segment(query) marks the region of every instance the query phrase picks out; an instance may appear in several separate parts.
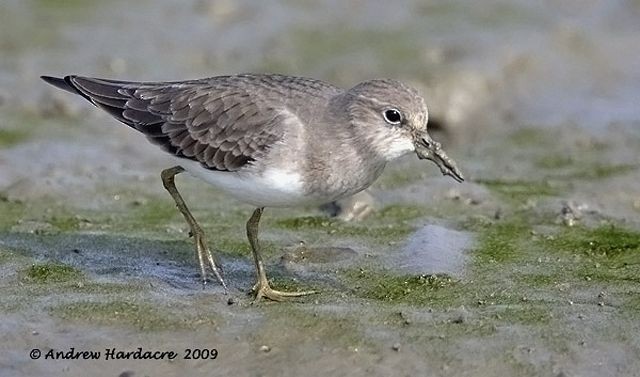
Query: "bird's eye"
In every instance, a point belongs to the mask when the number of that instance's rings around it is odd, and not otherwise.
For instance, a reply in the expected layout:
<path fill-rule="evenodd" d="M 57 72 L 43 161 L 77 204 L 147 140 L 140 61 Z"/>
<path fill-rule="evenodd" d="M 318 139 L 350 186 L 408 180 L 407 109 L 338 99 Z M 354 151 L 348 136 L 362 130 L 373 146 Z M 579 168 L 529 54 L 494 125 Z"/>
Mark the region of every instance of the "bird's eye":
<path fill-rule="evenodd" d="M 388 109 L 383 112 L 383 114 L 384 118 L 387 123 L 395 125 L 400 124 L 402 120 L 402 117 L 400 111 L 396 109 Z"/>

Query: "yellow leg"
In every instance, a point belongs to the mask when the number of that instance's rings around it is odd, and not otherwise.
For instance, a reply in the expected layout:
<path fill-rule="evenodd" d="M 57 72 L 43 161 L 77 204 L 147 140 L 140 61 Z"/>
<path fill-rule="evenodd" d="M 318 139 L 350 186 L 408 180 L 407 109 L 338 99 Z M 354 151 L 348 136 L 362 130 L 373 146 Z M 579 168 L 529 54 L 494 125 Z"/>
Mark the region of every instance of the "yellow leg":
<path fill-rule="evenodd" d="M 253 292 L 255 295 L 254 303 L 258 301 L 263 297 L 276 301 L 281 301 L 290 297 L 297 297 L 316 293 L 315 291 L 287 292 L 278 291 L 271 288 L 268 281 L 262 258 L 260 254 L 260 249 L 257 236 L 258 236 L 258 225 L 264 208 L 257 208 L 253 213 L 246 226 L 248 239 L 252 249 L 256 268 L 257 277 L 257 281 L 253 288 Z"/>
<path fill-rule="evenodd" d="M 201 273 L 203 288 L 207 285 L 207 272 L 206 267 L 209 266 L 216 278 L 223 287 L 227 294 L 227 287 L 222 275 L 223 271 L 221 266 L 216 260 L 207 245 L 204 232 L 190 212 L 178 190 L 175 185 L 175 176 L 185 170 L 180 166 L 176 166 L 162 171 L 161 175 L 164 187 L 172 196 L 178 208 L 184 217 L 190 228 L 190 235 L 194 237 L 195 246 Z"/>

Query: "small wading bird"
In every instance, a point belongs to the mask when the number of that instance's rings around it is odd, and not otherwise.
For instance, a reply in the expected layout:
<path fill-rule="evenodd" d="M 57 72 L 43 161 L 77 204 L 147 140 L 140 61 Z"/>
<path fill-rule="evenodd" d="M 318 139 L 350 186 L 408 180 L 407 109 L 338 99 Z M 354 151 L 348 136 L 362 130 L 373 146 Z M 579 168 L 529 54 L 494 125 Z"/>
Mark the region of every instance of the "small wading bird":
<path fill-rule="evenodd" d="M 177 165 L 161 172 L 162 181 L 188 224 L 194 240 L 203 284 L 207 281 L 208 267 L 227 292 L 221 266 L 207 245 L 204 232 L 190 212 L 174 183 L 174 177 L 185 170 L 222 190 L 241 201 L 257 206 L 246 225 L 248 239 L 253 253 L 258 280 L 253 288 L 256 301 L 263 297 L 278 301 L 288 297 L 302 296 L 313 292 L 284 292 L 271 289 L 267 278 L 258 240 L 258 226 L 264 207 L 285 207 L 309 204 L 322 204 L 352 195 L 366 189 L 381 174 L 386 163 L 410 152 L 415 152 L 419 158 L 432 160 L 443 173 L 461 182 L 464 178 L 455 164 L 427 132 L 428 111 L 424 100 L 415 89 L 395 80 L 384 79 L 365 81 L 347 90 L 313 79 L 267 74 L 244 74 L 177 82 L 130 82 L 74 76 L 59 78 L 42 76 L 46 82 L 66 91 L 80 95 L 118 120 L 140 132 L 175 158 Z"/>

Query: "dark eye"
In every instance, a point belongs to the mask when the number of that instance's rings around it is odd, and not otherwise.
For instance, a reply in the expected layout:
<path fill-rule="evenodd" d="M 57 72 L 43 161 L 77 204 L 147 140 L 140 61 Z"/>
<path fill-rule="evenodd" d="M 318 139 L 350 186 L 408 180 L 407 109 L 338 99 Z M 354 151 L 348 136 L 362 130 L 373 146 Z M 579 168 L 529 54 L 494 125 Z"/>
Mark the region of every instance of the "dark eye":
<path fill-rule="evenodd" d="M 384 118 L 387 123 L 396 125 L 401 123 L 402 119 L 401 113 L 396 109 L 388 109 L 383 112 L 383 114 Z"/>

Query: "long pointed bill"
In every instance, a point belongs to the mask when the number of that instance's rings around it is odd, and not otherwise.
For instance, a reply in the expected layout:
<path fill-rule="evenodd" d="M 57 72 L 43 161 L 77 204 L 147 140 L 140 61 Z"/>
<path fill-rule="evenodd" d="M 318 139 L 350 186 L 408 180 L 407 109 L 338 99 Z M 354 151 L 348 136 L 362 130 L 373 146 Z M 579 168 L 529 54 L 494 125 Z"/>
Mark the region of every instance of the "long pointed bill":
<path fill-rule="evenodd" d="M 418 133 L 415 137 L 415 149 L 416 153 L 420 159 L 427 159 L 433 161 L 439 168 L 443 175 L 449 175 L 458 182 L 462 182 L 464 179 L 463 175 L 457 167 L 455 162 L 450 158 L 446 154 L 441 148 L 441 144 L 433 140 L 427 132 L 425 131 Z"/>

